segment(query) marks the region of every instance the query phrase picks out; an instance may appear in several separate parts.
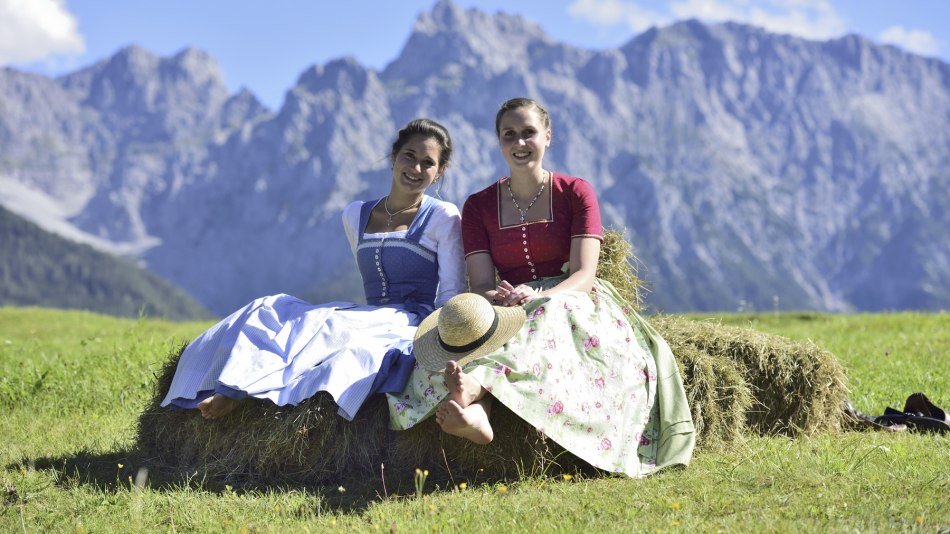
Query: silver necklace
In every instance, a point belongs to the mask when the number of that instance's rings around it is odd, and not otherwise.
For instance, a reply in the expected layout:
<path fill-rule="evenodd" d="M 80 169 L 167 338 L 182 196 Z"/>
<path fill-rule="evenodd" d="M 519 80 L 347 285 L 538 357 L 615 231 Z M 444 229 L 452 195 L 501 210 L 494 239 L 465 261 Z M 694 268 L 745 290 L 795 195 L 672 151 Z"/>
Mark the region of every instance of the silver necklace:
<path fill-rule="evenodd" d="M 384 201 L 384 209 L 388 216 L 387 224 L 387 228 L 392 228 L 392 222 L 394 216 L 407 211 L 418 206 L 421 202 L 421 200 L 414 203 L 402 209 L 398 210 L 394 212 L 390 212 L 388 205 L 388 194 Z"/>
<path fill-rule="evenodd" d="M 547 171 L 543 178 L 539 189 L 534 197 L 530 202 L 525 209 L 522 210 L 514 196 L 510 183 L 511 183 L 511 177 L 506 182 L 507 188 L 511 199 L 519 214 L 520 218 L 520 223 L 524 224 L 526 220 L 526 215 L 527 213 L 542 194 L 545 187 L 547 177 L 549 173 Z"/>

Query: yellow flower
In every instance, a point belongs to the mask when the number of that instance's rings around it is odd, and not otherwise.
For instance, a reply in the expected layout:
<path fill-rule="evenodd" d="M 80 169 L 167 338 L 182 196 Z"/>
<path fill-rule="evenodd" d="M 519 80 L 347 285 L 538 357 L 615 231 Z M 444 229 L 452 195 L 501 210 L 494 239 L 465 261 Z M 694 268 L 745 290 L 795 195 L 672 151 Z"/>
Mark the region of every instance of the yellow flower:
<path fill-rule="evenodd" d="M 508 488 L 504 485 L 500 485 L 497 490 L 498 490 L 499 493 L 502 494 L 506 493 Z"/>
<path fill-rule="evenodd" d="M 342 485 L 337 488 L 337 489 L 339 493 L 345 493 L 346 489 Z"/>
<path fill-rule="evenodd" d="M 569 474 L 564 474 L 562 475 L 563 479 L 568 481 L 573 479 L 573 475 Z"/>
<path fill-rule="evenodd" d="M 464 490 L 467 488 L 467 483 L 465 482 L 463 482 L 458 485 L 459 489 Z"/>
<path fill-rule="evenodd" d="M 917 516 L 916 520 L 916 524 L 919 526 L 922 526 L 924 522 L 924 517 L 922 516 Z"/>
<path fill-rule="evenodd" d="M 435 505 L 433 504 L 429 504 L 429 509 L 430 511 L 434 511 L 435 509 Z"/>
<path fill-rule="evenodd" d="M 275 504 L 274 509 L 275 512 L 278 513 L 280 512 L 281 508 L 279 504 Z"/>
<path fill-rule="evenodd" d="M 118 468 L 121 469 L 125 466 L 121 463 L 117 463 Z"/>
<path fill-rule="evenodd" d="M 674 527 L 678 526 L 680 523 L 681 522 L 675 520 L 671 522 L 671 526 Z"/>
<path fill-rule="evenodd" d="M 677 501 L 675 501 L 671 503 L 671 509 L 675 511 L 676 511 L 680 510 L 681 506 L 679 502 Z"/>

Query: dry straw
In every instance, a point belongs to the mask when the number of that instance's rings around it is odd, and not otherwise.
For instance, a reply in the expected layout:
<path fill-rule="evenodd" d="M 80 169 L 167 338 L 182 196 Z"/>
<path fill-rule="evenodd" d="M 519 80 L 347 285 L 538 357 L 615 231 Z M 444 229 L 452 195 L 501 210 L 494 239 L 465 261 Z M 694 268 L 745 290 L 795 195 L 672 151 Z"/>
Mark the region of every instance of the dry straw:
<path fill-rule="evenodd" d="M 386 465 L 386 481 L 393 487 L 411 488 L 415 468 L 430 469 L 429 480 L 482 481 L 510 479 L 528 475 L 553 475 L 595 471 L 538 432 L 497 402 L 491 416 L 496 440 L 484 447 L 443 433 L 430 418 L 404 433 L 388 430 L 388 406 L 381 396 L 369 399 L 352 423 L 340 418 L 330 396 L 321 393 L 295 407 L 278 407 L 266 401 L 248 401 L 224 420 L 208 422 L 194 411 L 174 411 L 158 407 L 172 379 L 180 350 L 162 367 L 150 406 L 139 417 L 138 446 L 153 466 L 180 473 L 198 473 L 226 483 L 275 484 L 337 484 L 378 479 L 380 463 Z M 734 441 L 745 432 L 796 434 L 838 429 L 840 424 L 840 406 L 847 393 L 844 371 L 831 354 L 810 343 L 795 342 L 779 336 L 707 322 L 660 316 L 649 319 L 670 345 L 679 362 L 698 435 L 698 448 L 720 447 Z M 640 309 L 642 282 L 636 277 L 632 249 L 621 233 L 607 231 L 597 274 L 612 283 L 629 303 Z"/>

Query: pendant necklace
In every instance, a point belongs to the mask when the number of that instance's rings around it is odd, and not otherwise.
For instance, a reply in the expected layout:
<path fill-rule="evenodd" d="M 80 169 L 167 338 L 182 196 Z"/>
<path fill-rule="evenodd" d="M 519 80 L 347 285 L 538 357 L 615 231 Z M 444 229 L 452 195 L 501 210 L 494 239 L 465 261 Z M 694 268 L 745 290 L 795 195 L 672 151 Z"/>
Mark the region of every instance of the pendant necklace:
<path fill-rule="evenodd" d="M 388 216 L 387 224 L 387 228 L 392 228 L 392 222 L 394 216 L 407 211 L 413 208 L 418 206 L 421 202 L 421 200 L 416 202 L 402 209 L 398 210 L 394 212 L 390 212 L 388 205 L 388 194 L 384 201 L 384 209 Z"/>
<path fill-rule="evenodd" d="M 522 210 L 514 196 L 510 183 L 511 183 L 511 177 L 506 182 L 507 187 L 511 200 L 519 214 L 520 220 L 520 224 L 525 224 L 527 213 L 542 194 L 545 187 L 546 179 L 550 172 L 544 171 L 547 173 L 543 176 L 541 184 L 536 194 L 524 210 Z"/>

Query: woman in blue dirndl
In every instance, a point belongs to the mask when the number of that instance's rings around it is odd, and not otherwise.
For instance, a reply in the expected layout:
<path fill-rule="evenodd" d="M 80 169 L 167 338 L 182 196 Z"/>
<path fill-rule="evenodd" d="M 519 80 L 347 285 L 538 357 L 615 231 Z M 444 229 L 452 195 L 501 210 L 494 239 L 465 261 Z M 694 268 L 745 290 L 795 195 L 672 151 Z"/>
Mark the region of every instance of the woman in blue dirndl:
<path fill-rule="evenodd" d="M 283 293 L 256 299 L 198 336 L 183 351 L 170 387 L 161 405 L 199 410 L 206 419 L 225 417 L 247 397 L 267 399 L 278 405 L 295 405 L 321 391 L 327 391 L 339 406 L 339 415 L 351 421 L 367 397 L 372 393 L 401 391 L 412 369 L 411 344 L 418 324 L 433 310 L 465 289 L 465 271 L 460 233 L 460 215 L 457 206 L 425 195 L 426 189 L 442 177 L 451 156 L 452 146 L 448 131 L 434 120 L 416 119 L 400 130 L 391 150 L 392 182 L 389 195 L 375 201 L 350 203 L 343 212 L 343 226 L 362 277 L 367 305 L 339 302 L 314 305 Z"/>

